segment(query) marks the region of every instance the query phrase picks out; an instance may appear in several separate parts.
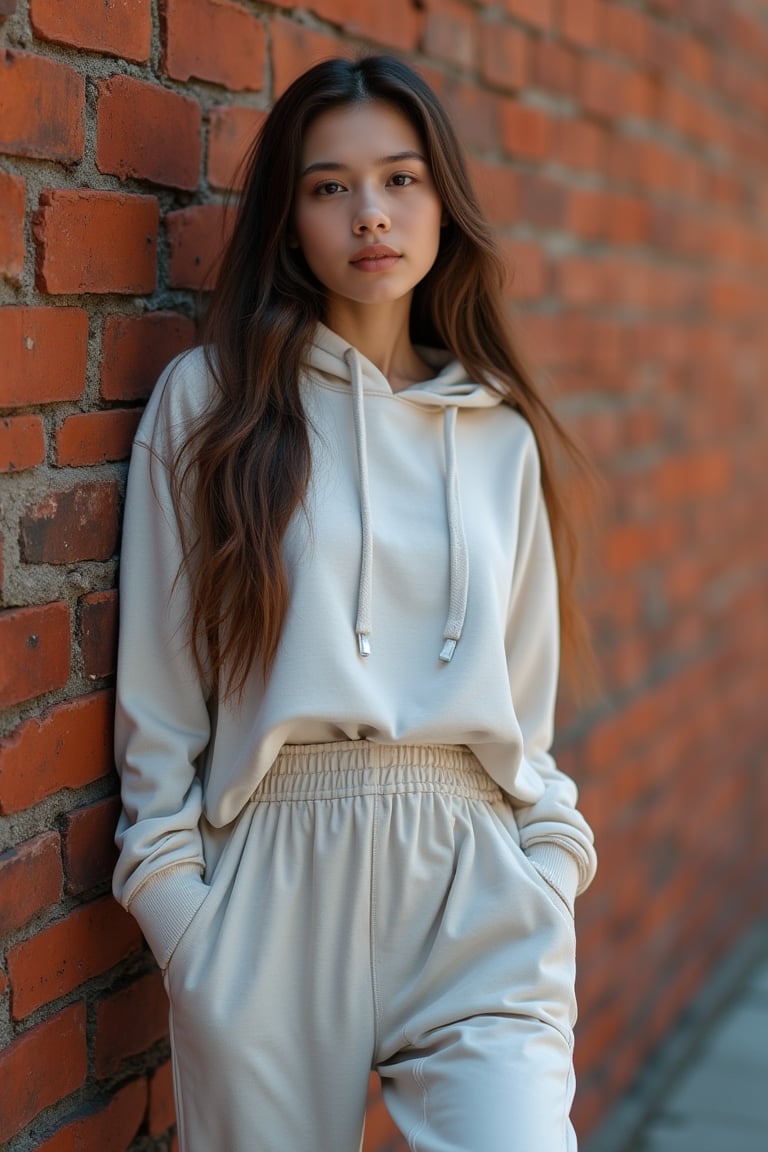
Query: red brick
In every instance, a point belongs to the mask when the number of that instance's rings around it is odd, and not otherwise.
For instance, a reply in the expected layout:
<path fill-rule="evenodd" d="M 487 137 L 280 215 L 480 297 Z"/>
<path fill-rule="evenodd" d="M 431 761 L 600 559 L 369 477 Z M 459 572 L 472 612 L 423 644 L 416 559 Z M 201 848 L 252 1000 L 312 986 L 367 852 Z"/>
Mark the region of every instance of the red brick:
<path fill-rule="evenodd" d="M 125 1059 L 142 1054 L 168 1035 L 168 1003 L 160 972 L 154 971 L 139 978 L 115 994 L 99 1002 L 96 1009 L 96 1026 L 94 1044 L 94 1064 L 97 1077 L 104 1078 L 115 1073 Z"/>
<path fill-rule="evenodd" d="M 68 682 L 70 666 L 70 631 L 69 608 L 65 603 L 58 602 L 40 606 L 12 609 L 0 612 L 0 649 L 3 653 L 3 660 L 0 664 L 0 707 L 6 707 L 62 687 Z"/>
<path fill-rule="evenodd" d="M 421 48 L 424 54 L 432 60 L 441 60 L 465 69 L 471 68 L 475 62 L 477 51 L 478 32 L 475 14 L 458 0 L 440 0 L 439 4 L 428 3 Z"/>
<path fill-rule="evenodd" d="M 491 224 L 498 227 L 508 227 L 519 221 L 519 192 L 518 175 L 511 168 L 478 161 L 471 158 L 467 162 L 473 186 L 485 215 Z"/>
<path fill-rule="evenodd" d="M 653 62 L 652 52 L 651 19 L 647 14 L 611 3 L 604 3 L 601 12 L 601 42 L 613 52 L 623 56 L 641 67 L 647 66 Z M 686 44 L 691 42 L 686 38 Z"/>
<path fill-rule="evenodd" d="M 170 286 L 177 288 L 209 289 L 213 287 L 233 216 L 223 205 L 215 204 L 194 206 L 169 213 L 166 218 L 170 255 Z"/>
<path fill-rule="evenodd" d="M 69 564 L 78 560 L 108 560 L 116 552 L 119 531 L 117 484 L 111 481 L 87 481 L 61 492 L 52 492 L 23 515 L 21 521 L 21 556 L 26 564 Z"/>
<path fill-rule="evenodd" d="M 100 691 L 53 708 L 41 716 L 28 719 L 0 741 L 0 814 L 7 815 L 21 811 L 65 788 L 78 789 L 109 774 L 113 769 L 112 733 L 114 706 L 112 692 Z M 67 632 L 66 653 L 69 657 L 69 640 Z"/>
<path fill-rule="evenodd" d="M 244 161 L 266 115 L 263 111 L 243 106 L 224 106 L 211 109 L 208 142 L 208 178 L 212 186 L 222 189 L 242 190 L 244 179 Z"/>
<path fill-rule="evenodd" d="M 7 966 L 11 987 L 12 1016 L 16 1020 L 23 1019 L 38 1008 L 66 994 L 92 978 L 106 972 L 139 948 L 142 940 L 137 924 L 110 896 L 76 908 L 64 918 L 41 930 L 37 935 L 14 946 L 7 952 Z"/>
<path fill-rule="evenodd" d="M 504 6 L 506 11 L 517 18 L 538 28 L 545 29 L 553 27 L 555 15 L 555 7 L 554 0 L 504 0 Z"/>
<path fill-rule="evenodd" d="M 166 89 L 125 76 L 115 76 L 98 82 L 98 103 L 96 164 L 100 171 L 118 176 L 122 181 L 129 177 L 193 191 L 199 183 L 201 156 L 201 110 L 197 101 Z"/>
<path fill-rule="evenodd" d="M 456 130 L 466 149 L 470 150 L 474 149 L 483 152 L 497 149 L 501 130 L 499 109 L 502 102 L 496 94 L 486 90 L 468 81 L 447 79 L 440 96 L 447 109 Z"/>
<path fill-rule="evenodd" d="M 510 271 L 509 293 L 514 300 L 540 299 L 546 292 L 548 284 L 548 267 L 544 252 L 538 245 L 518 240 L 511 243 L 506 241 L 502 242 L 502 249 L 505 253 Z"/>
<path fill-rule="evenodd" d="M 152 28 L 151 0 L 67 0 L 66 4 L 58 0 L 30 0 L 30 16 L 33 29 L 38 38 L 58 44 L 112 55 L 138 62 L 148 61 L 150 56 Z"/>
<path fill-rule="evenodd" d="M 507 91 L 515 91 L 524 87 L 528 82 L 528 66 L 529 42 L 528 37 L 520 30 L 501 23 L 497 21 L 485 22 L 481 25 L 480 50 L 480 66 L 483 77 L 489 84 Z"/>
<path fill-rule="evenodd" d="M 97 1112 L 92 1112 L 92 1103 L 88 1107 L 88 1114 L 68 1124 L 47 1141 L 37 1146 L 37 1152 L 88 1152 L 93 1149 L 102 1152 L 128 1152 L 141 1126 L 147 1107 L 147 1085 L 145 1079 L 141 1078 L 132 1081 L 112 1093 L 108 1103 Z"/>
<path fill-rule="evenodd" d="M 178 313 L 166 311 L 159 311 L 137 316 L 110 316 L 105 323 L 102 345 L 100 395 L 106 400 L 134 401 L 148 397 L 161 371 L 173 358 L 193 345 L 195 338 L 195 326 L 192 320 Z"/>
<path fill-rule="evenodd" d="M 622 68 L 610 61 L 592 57 L 581 60 L 580 94 L 582 105 L 586 111 L 601 119 L 613 120 L 626 114 L 625 110 L 627 90 L 626 74 Z"/>
<path fill-rule="evenodd" d="M 539 37 L 532 46 L 533 63 L 532 68 L 533 81 L 536 87 L 542 88 L 571 97 L 576 87 L 577 77 L 578 58 L 575 50 L 570 46 L 546 37 Z"/>
<path fill-rule="evenodd" d="M 112 796 L 69 812 L 64 819 L 64 857 L 67 889 L 68 893 L 81 894 L 111 878 L 117 855 L 114 836 L 120 809 L 120 797 Z"/>
<path fill-rule="evenodd" d="M 106 411 L 76 414 L 67 418 L 56 434 L 56 461 L 59 466 L 80 466 L 127 459 L 130 455 L 132 441 L 141 413 L 135 409 L 114 409 Z"/>
<path fill-rule="evenodd" d="M 7 978 L 4 971 L 0 968 L 0 998 L 4 997 L 8 989 L 8 983 Z"/>
<path fill-rule="evenodd" d="M 581 171 L 593 171 L 603 174 L 607 147 L 607 131 L 604 126 L 581 120 L 563 119 L 555 122 L 554 129 L 555 140 L 554 149 L 558 162 Z"/>
<path fill-rule="evenodd" d="M 665 507 L 672 501 L 699 497 L 703 499 L 708 499 L 725 489 L 731 478 L 731 468 L 730 461 L 725 451 L 714 449 L 708 451 L 683 455 L 676 459 L 669 459 L 656 470 L 655 485 L 660 506 Z"/>
<path fill-rule="evenodd" d="M 313 0 L 311 7 L 313 14 L 336 25 L 349 37 L 363 38 L 388 47 L 408 51 L 417 50 L 425 24 L 422 10 L 427 4 L 414 4 L 412 0 L 390 0 L 385 5 L 378 0 Z M 285 9 L 306 8 L 304 0 L 278 0 L 278 7 Z M 435 9 L 449 7 L 438 0 L 428 0 L 428 6 Z M 328 55 L 340 55 L 338 50 Z"/>
<path fill-rule="evenodd" d="M 163 0 L 162 10 L 164 17 L 164 50 L 163 65 L 168 74 L 178 80 L 186 81 L 193 77 L 219 84 L 233 90 L 258 90 L 263 87 L 266 50 L 266 36 L 263 24 L 241 5 L 227 0 Z"/>
<path fill-rule="evenodd" d="M 148 1129 L 150 1136 L 160 1136 L 176 1123 L 173 1089 L 173 1075 L 171 1062 L 167 1061 L 157 1068 L 150 1078 L 149 1091 Z"/>
<path fill-rule="evenodd" d="M 524 105 L 511 100 L 504 100 L 501 106 L 501 119 L 502 141 L 505 152 L 511 155 L 534 160 L 542 160 L 548 157 L 552 147 L 552 122 L 549 116 L 540 109 Z"/>
<path fill-rule="evenodd" d="M 59 835 L 55 832 L 46 832 L 0 854 L 0 936 L 4 936 L 27 923 L 35 913 L 54 904 L 60 899 L 63 889 L 63 877 Z"/>
<path fill-rule="evenodd" d="M 0 373 L 0 407 L 14 407 L 79 399 L 84 391 L 87 365 L 88 317 L 86 310 L 74 308 L 46 308 L 0 307 L 0 346 L 3 350 L 3 369 Z"/>
<path fill-rule="evenodd" d="M 81 600 L 81 646 L 83 661 L 83 672 L 90 679 L 97 679 L 111 674 L 115 671 L 117 632 L 117 612 L 118 606 L 117 593 L 113 590 L 92 593 Z"/>
<path fill-rule="evenodd" d="M 155 197 L 86 190 L 51 190 L 41 194 L 40 207 L 33 217 L 32 230 L 37 247 L 37 287 L 48 293 L 106 293 L 139 294 L 153 291 L 156 285 L 156 260 L 159 205 Z"/>
<path fill-rule="evenodd" d="M 561 34 L 564 39 L 582 47 L 591 47 L 597 43 L 599 36 L 599 22 L 600 11 L 599 0 L 560 0 L 560 8 L 559 21 Z"/>
<path fill-rule="evenodd" d="M 354 53 L 352 46 L 331 36 L 281 18 L 275 18 L 270 25 L 271 32 L 273 93 L 275 98 L 279 97 L 294 79 L 313 64 L 330 57 L 352 57 Z"/>
<path fill-rule="evenodd" d="M 0 1053 L 0 1080 L 3 1086 L 3 1107 L 0 1111 L 0 1142 L 8 1141 L 42 1111 L 75 1091 L 84 1083 L 87 1071 L 86 1009 L 84 1004 L 72 1004 L 50 1019 L 24 1032 Z"/>
<path fill-rule="evenodd" d="M 0 22 L 5 20 L 8 16 L 13 15 L 16 11 L 16 0 L 0 0 Z"/>
<path fill-rule="evenodd" d="M 85 78 L 68 66 L 28 53 L 0 50 L 0 150 L 11 154 L 71 163 L 82 158 L 84 147 Z"/>
<path fill-rule="evenodd" d="M 24 180 L 8 172 L 0 171 L 0 274 L 12 281 L 17 281 L 23 270 L 25 254 L 24 239 L 25 195 L 26 186 Z"/>
<path fill-rule="evenodd" d="M 0 418 L 0 472 L 13 472 L 32 468 L 43 462 L 45 455 L 45 444 L 42 421 L 39 416 L 20 416 L 12 418 Z"/>

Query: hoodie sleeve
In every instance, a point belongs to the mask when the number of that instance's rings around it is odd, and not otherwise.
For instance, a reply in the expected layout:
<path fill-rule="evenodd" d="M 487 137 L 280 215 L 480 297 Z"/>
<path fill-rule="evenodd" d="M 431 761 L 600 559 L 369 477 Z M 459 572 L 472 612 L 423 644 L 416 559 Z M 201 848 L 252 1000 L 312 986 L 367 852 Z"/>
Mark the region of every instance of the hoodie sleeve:
<path fill-rule="evenodd" d="M 523 852 L 572 911 L 575 896 L 589 886 L 597 866 L 591 829 L 576 807 L 578 795 L 574 781 L 558 770 L 550 752 L 553 736 L 559 660 L 559 622 L 557 572 L 547 512 L 541 488 L 539 457 L 532 438 L 532 450 L 527 456 L 522 494 L 517 559 L 510 598 L 505 641 L 511 694 L 523 739 L 523 770 L 527 776 L 531 771 L 540 779 L 540 797 L 533 802 L 515 808 Z"/>
<path fill-rule="evenodd" d="M 161 381 L 142 421 L 132 453 L 127 490 L 120 569 L 120 627 L 115 734 L 116 765 L 121 779 L 122 810 L 115 838 L 120 853 L 112 881 L 115 897 L 138 921 L 159 964 L 163 968 L 208 891 L 202 879 L 204 861 L 198 828 L 202 807 L 202 789 L 197 764 L 210 739 L 210 721 L 204 693 L 187 645 L 188 598 L 186 581 L 178 576 L 181 560 L 180 536 L 170 491 L 168 470 L 160 449 L 172 422 L 165 403 L 158 403 L 157 393 L 165 400 L 167 374 Z"/>

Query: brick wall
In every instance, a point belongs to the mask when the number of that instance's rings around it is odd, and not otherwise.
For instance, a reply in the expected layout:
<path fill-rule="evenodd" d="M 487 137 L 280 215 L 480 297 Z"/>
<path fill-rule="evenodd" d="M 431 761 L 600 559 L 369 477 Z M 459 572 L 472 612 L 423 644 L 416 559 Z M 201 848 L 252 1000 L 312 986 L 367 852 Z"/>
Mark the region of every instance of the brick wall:
<path fill-rule="evenodd" d="M 0 477 L 2 501 L 0 647 L 0 1144 L 12 1152 L 171 1149 L 173 1117 L 162 985 L 137 929 L 108 896 L 116 802 L 110 735 L 119 519 L 130 441 L 143 402 L 163 363 L 194 340 L 197 297 L 213 273 L 237 160 L 271 100 L 299 70 L 320 56 L 372 47 L 402 51 L 444 95 L 471 156 L 473 175 L 516 271 L 512 290 L 528 347 L 557 393 L 559 410 L 594 455 L 607 481 L 597 530 L 590 538 L 583 587 L 606 683 L 602 698 L 581 715 L 564 702 L 559 747 L 563 766 L 577 777 L 602 850 L 600 877 L 581 903 L 578 1127 L 587 1134 L 620 1095 L 729 943 L 766 907 L 768 548 L 765 458 L 768 430 L 766 290 L 768 191 L 768 10 L 757 0 L 418 0 L 283 0 L 0 0 Z M 399 1148 L 373 1085 L 367 1149 Z"/>

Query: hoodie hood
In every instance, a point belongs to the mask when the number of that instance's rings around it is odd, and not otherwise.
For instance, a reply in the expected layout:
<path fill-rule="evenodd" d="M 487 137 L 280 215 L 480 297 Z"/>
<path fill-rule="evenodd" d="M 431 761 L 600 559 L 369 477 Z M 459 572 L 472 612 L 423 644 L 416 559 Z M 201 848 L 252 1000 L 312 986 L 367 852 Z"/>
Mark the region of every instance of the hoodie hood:
<path fill-rule="evenodd" d="M 329 384 L 345 383 L 351 388 L 354 420 L 362 536 L 357 612 L 355 629 L 360 657 L 370 656 L 373 627 L 372 588 L 373 552 L 372 513 L 369 488 L 365 406 L 365 393 L 391 396 L 401 402 L 444 410 L 444 475 L 447 529 L 449 541 L 449 599 L 440 660 L 446 663 L 451 661 L 463 630 L 469 587 L 469 564 L 462 512 L 456 456 L 456 423 L 458 408 L 490 408 L 502 403 L 502 396 L 496 389 L 470 380 L 463 366 L 447 353 L 439 350 L 418 348 L 421 358 L 436 369 L 435 377 L 395 393 L 383 373 L 354 347 L 324 325 L 318 324 L 308 359 L 311 370 Z"/>

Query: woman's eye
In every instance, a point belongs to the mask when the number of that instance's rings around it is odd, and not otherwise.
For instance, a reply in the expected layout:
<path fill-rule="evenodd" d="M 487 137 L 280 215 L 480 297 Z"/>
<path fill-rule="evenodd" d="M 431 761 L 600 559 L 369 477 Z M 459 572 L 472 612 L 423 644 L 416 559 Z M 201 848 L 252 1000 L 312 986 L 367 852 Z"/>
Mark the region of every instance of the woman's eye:
<path fill-rule="evenodd" d="M 397 173 L 391 177 L 391 182 L 398 187 L 405 187 L 414 182 L 414 177 L 408 174 L 402 173 Z"/>
<path fill-rule="evenodd" d="M 321 184 L 315 189 L 315 193 L 322 196 L 333 195 L 342 190 L 343 190 L 343 186 L 337 181 L 326 181 Z"/>

